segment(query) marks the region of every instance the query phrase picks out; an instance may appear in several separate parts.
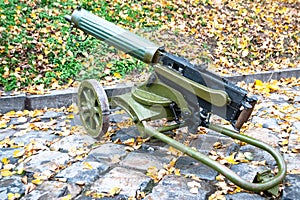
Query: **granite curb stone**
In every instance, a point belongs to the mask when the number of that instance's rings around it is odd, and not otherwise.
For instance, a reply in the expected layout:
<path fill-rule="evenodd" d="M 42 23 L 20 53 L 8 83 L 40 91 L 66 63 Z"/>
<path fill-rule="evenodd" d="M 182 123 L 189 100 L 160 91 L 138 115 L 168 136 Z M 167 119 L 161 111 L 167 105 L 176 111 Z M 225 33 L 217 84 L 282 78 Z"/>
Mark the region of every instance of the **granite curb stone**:
<path fill-rule="evenodd" d="M 229 76 L 225 76 L 226 79 L 235 83 L 238 82 L 244 81 L 245 83 L 249 83 L 253 82 L 257 79 L 260 80 L 264 82 L 269 81 L 272 79 L 278 80 L 282 78 L 296 77 L 300 77 L 300 69 L 298 68 L 291 68 L 293 69 L 288 69 L 277 71 L 270 71 L 257 73 L 253 74 L 243 75 Z"/>
<path fill-rule="evenodd" d="M 14 111 L 29 110 L 41 109 L 48 108 L 59 108 L 64 106 L 67 107 L 73 104 L 73 103 L 77 103 L 77 95 L 78 89 L 72 87 L 67 89 L 61 90 L 53 90 L 48 94 L 38 95 L 34 95 L 22 93 L 23 94 L 14 95 L 0 96 L 0 113 L 5 113 L 14 110 Z M 135 85 L 131 83 L 126 84 L 120 84 L 116 86 L 104 86 L 104 89 L 108 97 L 122 94 L 130 91 Z"/>
<path fill-rule="evenodd" d="M 0 113 L 4 113 L 8 112 L 12 110 L 23 110 L 25 109 L 25 105 L 26 95 L 24 94 L 18 94 L 20 95 L 10 96 L 1 96 L 0 99 Z"/>

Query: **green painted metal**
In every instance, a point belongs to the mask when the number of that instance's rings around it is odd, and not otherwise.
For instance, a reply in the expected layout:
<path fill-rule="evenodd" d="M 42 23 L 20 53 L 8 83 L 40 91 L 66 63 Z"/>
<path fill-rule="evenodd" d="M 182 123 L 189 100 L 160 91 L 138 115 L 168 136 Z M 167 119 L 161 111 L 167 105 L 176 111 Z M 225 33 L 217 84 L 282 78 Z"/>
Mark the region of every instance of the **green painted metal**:
<path fill-rule="evenodd" d="M 113 104 L 115 104 L 123 108 L 126 112 L 130 114 L 130 115 L 134 120 L 135 121 L 152 120 L 164 118 L 169 118 L 169 119 L 173 118 L 173 115 L 170 109 L 162 106 L 163 105 L 158 104 L 149 106 L 145 105 L 142 104 L 138 102 L 132 97 L 131 93 L 120 95 L 113 98 L 112 97 Z"/>
<path fill-rule="evenodd" d="M 181 127 L 185 127 L 184 126 L 183 124 L 174 124 L 172 125 L 160 127 L 159 126 L 156 130 L 159 132 L 163 133 L 164 132 L 171 131 L 177 129 Z"/>
<path fill-rule="evenodd" d="M 215 131 L 225 135 L 234 139 L 236 139 L 242 141 L 266 151 L 267 152 L 274 158 L 277 164 L 278 168 L 278 172 L 276 176 L 268 181 L 267 181 L 263 183 L 250 183 L 246 182 L 239 177 L 231 174 L 228 174 L 226 177 L 234 183 L 238 185 L 239 184 L 240 184 L 242 188 L 252 191 L 256 191 L 256 192 L 269 190 L 270 189 L 281 183 L 285 177 L 287 170 L 286 164 L 283 158 L 279 152 L 275 149 L 269 145 L 263 142 L 257 140 L 253 138 L 246 135 L 240 134 L 239 132 L 227 129 L 223 127 L 211 124 L 210 124 L 209 128 Z"/>
<path fill-rule="evenodd" d="M 92 35 L 97 38 L 115 47 L 124 52 L 129 54 L 138 59 L 146 63 L 157 63 L 156 53 L 159 48 L 157 45 L 149 41 L 130 32 L 119 27 L 114 24 L 107 21 L 89 12 L 82 8 L 78 8 L 73 12 L 71 16 L 66 16 L 66 19 L 85 32 Z"/>
<path fill-rule="evenodd" d="M 180 107 L 181 111 L 186 114 L 190 113 L 187 103 L 184 98 L 179 92 L 168 86 L 160 82 L 157 78 L 154 82 L 147 86 L 147 83 L 142 84 L 139 86 L 133 89 L 131 93 L 127 93 L 122 95 L 115 96 L 111 98 L 111 104 L 116 105 L 121 107 L 130 114 L 132 118 L 134 118 L 138 121 L 149 120 L 162 119 L 160 118 L 174 119 L 174 115 L 170 108 L 170 103 L 174 102 Z"/>
<path fill-rule="evenodd" d="M 78 91 L 78 95 L 79 113 L 81 120 L 89 135 L 95 138 L 98 138 L 105 134 L 108 129 L 109 125 L 109 106 L 107 97 L 105 92 L 96 80 L 84 80 L 80 85 Z"/>
<path fill-rule="evenodd" d="M 216 161 L 215 161 L 195 150 L 171 138 L 149 126 L 144 122 L 144 131 L 148 136 L 156 138 L 164 142 L 195 159 L 219 172 L 219 173 L 223 175 L 235 184 L 240 187 L 247 190 L 257 192 L 265 191 L 277 186 L 282 182 L 285 176 L 286 172 L 286 165 L 282 157 L 278 151 L 270 146 L 262 142 L 256 140 L 248 136 L 239 134 L 238 132 L 223 128 L 216 125 L 211 125 L 209 128 L 216 131 L 220 133 L 228 136 L 248 143 L 264 150 L 271 154 L 276 161 L 279 169 L 279 171 L 276 176 L 269 180 L 261 183 L 252 183 L 247 181 L 243 179 L 231 170 L 225 166 Z"/>
<path fill-rule="evenodd" d="M 261 172 L 257 173 L 257 174 L 254 181 L 256 183 L 266 182 L 270 180 L 275 176 L 272 174 L 270 169 L 266 169 L 268 170 L 265 170 Z M 273 195 L 278 196 L 279 192 L 279 185 L 277 185 L 272 188 L 268 189 L 267 192 Z"/>
<path fill-rule="evenodd" d="M 160 82 L 159 79 L 155 79 L 151 84 L 145 83 L 139 86 L 138 87 L 139 90 L 145 91 L 145 92 L 154 94 L 158 96 L 163 99 L 168 99 L 168 101 L 160 102 L 162 105 L 166 107 L 170 106 L 171 101 L 172 102 L 175 102 L 178 107 L 180 107 L 181 111 L 186 114 L 190 113 L 187 102 L 186 101 L 181 93 L 167 85 Z M 153 104 L 149 104 L 149 102 L 146 102 L 146 99 L 142 100 L 144 101 L 139 101 L 137 98 L 136 100 L 146 105 L 155 105 Z M 159 103 L 159 102 L 156 102 L 156 104 Z M 168 102 L 169 104 L 166 103 Z"/>
<path fill-rule="evenodd" d="M 182 87 L 189 91 L 190 92 L 205 100 L 213 105 L 221 107 L 224 106 L 230 102 L 230 99 L 225 91 L 212 89 L 204 86 L 186 78 L 179 74 L 162 66 L 156 66 L 155 71 L 169 80 L 175 83 L 180 83 Z"/>
<path fill-rule="evenodd" d="M 132 91 L 132 97 L 137 101 L 144 105 L 148 105 L 149 106 L 157 104 L 161 105 L 164 107 L 169 107 L 172 102 L 170 99 L 163 97 L 151 92 L 149 92 L 140 88 L 136 88 L 136 89 Z"/>

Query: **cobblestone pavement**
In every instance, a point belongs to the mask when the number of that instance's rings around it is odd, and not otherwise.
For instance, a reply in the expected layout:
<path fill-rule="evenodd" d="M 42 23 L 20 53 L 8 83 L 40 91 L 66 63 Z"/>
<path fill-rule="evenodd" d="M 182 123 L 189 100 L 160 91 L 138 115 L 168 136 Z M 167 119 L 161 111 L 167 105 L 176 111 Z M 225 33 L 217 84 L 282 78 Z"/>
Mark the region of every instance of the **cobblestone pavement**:
<path fill-rule="evenodd" d="M 0 168 L 1 172 L 0 181 L 0 199 L 136 199 L 145 199 L 149 200 L 166 199 L 272 199 L 264 194 L 256 194 L 245 191 L 227 181 L 215 171 L 189 157 L 181 154 L 167 145 L 155 139 L 142 139 L 126 114 L 119 110 L 114 111 L 110 116 L 111 124 L 108 134 L 102 140 L 98 141 L 88 136 L 80 125 L 80 121 L 75 108 L 68 108 L 12 112 L 0 115 L 2 120 L 6 120 L 7 124 L 0 129 Z M 283 94 L 274 94 L 259 103 L 245 133 L 272 145 L 282 152 L 287 162 L 288 174 L 284 182 L 280 187 L 280 195 L 277 199 L 297 199 L 300 195 L 300 163 L 299 158 L 300 144 L 300 124 L 299 120 L 300 110 L 300 99 L 299 88 L 294 88 Z M 185 130 L 179 130 L 174 137 L 178 140 L 186 143 L 214 159 L 218 159 L 244 178 L 248 180 L 253 180 L 257 172 L 263 170 L 266 166 L 273 167 L 275 163 L 270 155 L 249 145 L 241 145 L 232 139 L 211 131 L 193 136 L 185 134 Z M 234 155 L 240 159 L 228 161 Z M 294 98 L 288 98 L 292 92 Z"/>

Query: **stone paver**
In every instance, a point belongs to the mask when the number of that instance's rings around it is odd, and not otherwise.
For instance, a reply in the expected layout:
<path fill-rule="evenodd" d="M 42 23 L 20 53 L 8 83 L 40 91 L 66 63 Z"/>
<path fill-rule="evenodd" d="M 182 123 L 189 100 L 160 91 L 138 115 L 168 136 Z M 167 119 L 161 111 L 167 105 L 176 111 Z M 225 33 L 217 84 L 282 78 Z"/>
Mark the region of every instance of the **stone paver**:
<path fill-rule="evenodd" d="M 74 184 L 70 184 L 56 181 L 46 181 L 40 185 L 34 190 L 28 194 L 23 197 L 22 199 L 26 200 L 39 199 L 58 199 L 70 195 L 71 198 L 73 198 L 80 194 L 81 190 L 82 190 L 80 186 Z"/>
<path fill-rule="evenodd" d="M 52 131 L 32 131 L 24 133 L 19 132 L 14 135 L 18 135 L 12 139 L 13 142 L 17 144 L 20 143 L 24 143 L 25 145 L 33 141 L 38 142 L 36 143 L 44 144 L 48 141 L 52 141 L 59 137 L 56 135 L 52 134 L 51 135 Z"/>
<path fill-rule="evenodd" d="M 102 144 L 102 145 L 92 150 L 91 151 L 88 156 L 88 158 L 96 160 L 101 162 L 105 161 L 111 164 L 114 164 L 120 162 L 122 158 L 123 158 L 129 153 L 125 150 L 125 146 L 111 143 L 105 143 L 107 144 Z"/>
<path fill-rule="evenodd" d="M 219 142 L 222 146 L 222 148 L 216 150 L 220 152 L 220 153 L 227 154 L 228 154 L 231 149 L 231 145 L 235 145 L 233 144 L 233 140 L 231 138 L 219 136 L 220 134 L 215 135 L 207 134 L 203 134 L 205 135 L 200 135 L 196 140 L 192 141 L 190 145 L 191 147 L 195 147 L 198 151 L 204 154 L 208 154 L 210 150 L 211 150 L 215 143 Z"/>
<path fill-rule="evenodd" d="M 295 129 L 300 130 L 300 122 L 294 122 L 293 125 L 295 128 Z M 300 115 L 299 112 L 298 114 Z"/>
<path fill-rule="evenodd" d="M 248 158 L 254 161 L 266 161 L 266 164 L 270 166 L 274 166 L 276 165 L 276 161 L 273 158 L 268 152 L 262 151 L 258 148 L 251 145 L 245 145 L 240 148 L 240 152 L 249 155 L 247 156 L 252 158 Z"/>
<path fill-rule="evenodd" d="M 254 166 L 250 165 L 247 163 L 240 163 L 236 165 L 232 165 L 231 170 L 235 172 L 236 172 L 237 176 L 238 175 L 244 179 L 250 182 L 253 182 L 257 173 L 259 172 L 263 172 L 264 170 L 269 169 L 265 166 Z"/>
<path fill-rule="evenodd" d="M 40 172 L 49 171 L 53 172 L 58 168 L 63 165 L 66 165 L 70 158 L 68 154 L 55 151 L 42 151 L 37 154 L 25 159 L 24 164 L 24 168 L 26 172 L 30 172 L 34 173 L 35 172 Z"/>
<path fill-rule="evenodd" d="M 211 168 L 205 165 L 190 157 L 186 156 L 181 156 L 177 161 L 175 167 L 181 170 L 181 173 L 185 175 L 195 175 L 200 178 L 204 180 L 215 180 L 215 178 L 218 174 L 218 172 Z"/>
<path fill-rule="evenodd" d="M 73 164 L 65 169 L 59 172 L 55 177 L 56 178 L 62 178 L 62 179 L 66 178 L 68 183 L 76 183 L 80 182 L 82 184 L 88 184 L 93 182 L 100 177 L 100 175 L 104 173 L 107 169 L 108 171 L 109 166 L 102 163 L 98 161 L 91 161 L 87 160 L 85 161 L 77 162 Z"/>
<path fill-rule="evenodd" d="M 151 179 L 143 173 L 141 172 L 120 167 L 115 167 L 117 168 L 114 168 L 109 172 L 101 178 L 99 179 L 92 185 L 91 190 L 99 193 L 106 192 L 104 193 L 109 193 L 112 189 L 116 188 L 120 188 L 121 189 L 120 193 L 121 195 L 125 195 L 129 197 L 133 197 L 135 196 L 137 191 L 142 191 L 146 189 L 148 184 L 150 183 Z"/>
<path fill-rule="evenodd" d="M 253 128 L 248 130 L 244 133 L 251 137 L 255 138 L 261 141 L 263 141 L 268 144 L 274 147 L 277 147 L 278 145 L 278 143 L 279 137 L 274 133 L 270 130 L 266 128 Z"/>
<path fill-rule="evenodd" d="M 71 135 L 66 137 L 65 137 L 50 146 L 51 149 L 57 151 L 67 152 L 73 149 L 75 149 L 87 147 L 98 141 L 96 140 L 91 137 L 87 135 Z"/>
<path fill-rule="evenodd" d="M 283 191 L 282 198 L 282 200 L 290 200 L 299 199 L 300 193 L 300 176 L 298 175 L 292 174 L 287 176 L 285 180 L 286 185 Z"/>
<path fill-rule="evenodd" d="M 299 149 L 300 151 L 300 132 L 298 133 L 290 134 L 289 139 L 289 145 L 291 149 L 295 149 L 297 150 Z M 300 129 L 300 124 L 299 126 L 299 131 Z M 298 130 L 297 126 L 296 129 Z"/>
<path fill-rule="evenodd" d="M 206 199 L 214 192 L 215 188 L 211 187 L 212 186 L 208 183 L 203 181 L 198 182 L 191 179 L 185 179 L 187 178 L 171 175 L 169 175 L 164 177 L 162 181 L 156 186 L 153 188 L 152 193 L 147 196 L 146 196 L 145 200 L 154 200 L 158 199 L 162 200 L 177 199 L 192 200 L 199 199 Z"/>
<path fill-rule="evenodd" d="M 5 138 L 9 138 L 14 135 L 17 131 L 13 129 L 3 129 L 1 130 L 0 131 L 0 141 L 4 140 Z"/>
<path fill-rule="evenodd" d="M 295 153 L 291 153 L 289 154 L 285 154 L 284 157 L 285 161 L 286 161 L 288 173 L 289 172 L 294 170 L 295 171 L 300 171 L 300 166 L 299 162 L 300 158 L 300 155 Z"/>
<path fill-rule="evenodd" d="M 26 185 L 23 184 L 20 176 L 13 176 L 11 177 L 5 177 L 1 179 L 0 180 L 0 199 L 7 199 L 7 195 L 10 193 L 16 194 L 14 193 L 24 194 L 26 189 Z"/>
<path fill-rule="evenodd" d="M 226 199 L 227 200 L 266 200 L 269 198 L 265 198 L 257 194 L 245 193 L 240 192 L 242 193 L 231 194 L 225 195 Z"/>
<path fill-rule="evenodd" d="M 141 170 L 146 170 L 150 167 L 155 167 L 158 169 L 162 169 L 164 165 L 169 163 L 172 159 L 174 157 L 163 152 L 149 153 L 143 153 L 131 152 L 120 164 L 121 166 L 129 168 L 133 168 Z"/>

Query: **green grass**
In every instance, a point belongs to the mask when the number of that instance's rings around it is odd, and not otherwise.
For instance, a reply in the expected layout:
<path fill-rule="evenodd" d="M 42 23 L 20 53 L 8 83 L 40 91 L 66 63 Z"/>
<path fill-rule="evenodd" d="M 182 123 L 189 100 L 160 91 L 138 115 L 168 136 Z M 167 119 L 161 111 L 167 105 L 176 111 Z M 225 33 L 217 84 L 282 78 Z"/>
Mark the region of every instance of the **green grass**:
<path fill-rule="evenodd" d="M 73 29 L 70 36 L 70 24 L 63 18 L 66 14 L 71 15 L 75 8 L 80 6 L 95 14 L 128 30 L 139 33 L 149 30 L 157 29 L 153 33 L 159 33 L 158 37 L 154 37 L 155 42 L 159 42 L 160 38 L 168 51 L 194 60 L 203 55 L 216 67 L 214 71 L 222 75 L 235 74 L 250 74 L 265 71 L 276 70 L 300 66 L 299 56 L 300 48 L 299 44 L 300 40 L 299 25 L 297 16 L 300 6 L 297 0 L 254 1 L 250 0 L 219 1 L 203 0 L 187 1 L 123 0 L 98 0 L 94 1 L 86 0 L 29 0 L 25 1 L 9 0 L 0 0 L 0 90 L 24 90 L 43 83 L 43 88 L 57 89 L 57 85 L 68 86 L 72 81 L 90 78 L 102 79 L 111 78 L 120 78 L 132 71 L 143 70 L 146 65 L 136 59 L 125 56 L 117 50 L 90 36 L 82 43 L 77 38 L 87 37 L 81 31 Z M 187 46 L 187 49 L 177 48 L 175 40 L 179 41 L 183 46 L 191 40 L 197 41 L 200 50 Z M 171 32 L 176 35 L 176 39 L 169 40 L 167 36 Z M 185 42 L 184 36 L 190 39 Z"/>
<path fill-rule="evenodd" d="M 109 55 L 118 54 L 118 51 L 104 44 L 98 40 L 90 36 L 84 42 L 80 42 L 76 39 L 87 37 L 81 31 L 74 29 L 72 34 L 77 36 L 70 36 L 70 26 L 64 18 L 66 14 L 71 14 L 74 9 L 79 5 L 99 16 L 107 20 L 129 29 L 144 27 L 160 26 L 160 9 L 152 6 L 153 2 L 147 1 L 142 4 L 137 3 L 140 1 L 128 1 L 126 4 L 121 1 L 110 2 L 105 0 L 92 1 L 60 0 L 52 1 L 44 0 L 40 1 L 36 0 L 31 0 L 23 2 L 15 0 L 2 0 L 0 3 L 0 61 L 1 65 L 0 72 L 0 88 L 6 91 L 27 89 L 25 88 L 31 85 L 35 85 L 44 84 L 46 88 L 58 83 L 61 85 L 67 84 L 70 80 L 79 80 L 87 78 L 93 78 L 100 79 L 106 76 L 123 76 L 129 73 L 133 70 L 140 70 L 146 65 L 133 58 L 127 59 L 119 59 L 118 57 L 108 60 L 105 58 Z M 90 57 L 95 57 L 92 66 L 85 67 Z M 111 63 L 109 73 L 103 73 L 108 63 Z M 135 9 L 131 8 L 135 5 Z M 147 18 L 152 20 L 144 20 Z"/>

